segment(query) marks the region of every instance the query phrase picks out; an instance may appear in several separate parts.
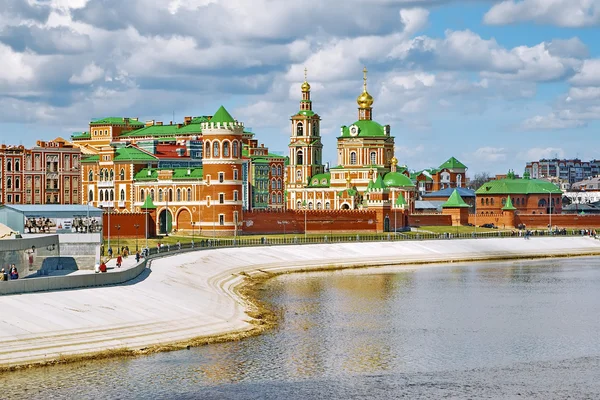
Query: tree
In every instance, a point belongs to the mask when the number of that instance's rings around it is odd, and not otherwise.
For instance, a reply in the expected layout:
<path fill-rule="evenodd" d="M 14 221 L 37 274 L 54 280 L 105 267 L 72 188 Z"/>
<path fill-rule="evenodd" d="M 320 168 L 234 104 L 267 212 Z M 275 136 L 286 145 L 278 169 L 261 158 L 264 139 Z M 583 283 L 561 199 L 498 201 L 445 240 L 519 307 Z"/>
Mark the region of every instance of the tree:
<path fill-rule="evenodd" d="M 488 182 L 491 178 L 488 172 L 479 172 L 481 173 L 476 173 L 472 179 L 470 179 L 469 184 L 469 188 L 475 190 L 479 189 L 482 185 Z"/>

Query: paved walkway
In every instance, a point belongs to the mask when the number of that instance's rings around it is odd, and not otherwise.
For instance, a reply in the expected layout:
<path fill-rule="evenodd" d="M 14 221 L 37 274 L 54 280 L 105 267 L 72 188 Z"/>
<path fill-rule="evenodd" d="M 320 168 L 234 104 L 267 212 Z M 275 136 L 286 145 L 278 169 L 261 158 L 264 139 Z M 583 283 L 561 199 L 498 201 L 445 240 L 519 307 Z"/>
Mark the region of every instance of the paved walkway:
<path fill-rule="evenodd" d="M 192 252 L 154 260 L 149 269 L 139 277 L 123 285 L 75 290 L 0 296 L 0 332 L 4 341 L 0 351 L 0 367 L 49 361 L 64 355 L 87 354 L 106 350 L 125 349 L 139 349 L 149 346 L 208 336 L 244 331 L 252 328 L 251 319 L 245 312 L 248 306 L 236 293 L 235 288 L 245 279 L 241 272 L 251 275 L 264 275 L 263 271 L 278 272 L 313 269 L 326 266 L 336 267 L 436 261 L 471 260 L 508 257 L 600 254 L 600 241 L 590 238 L 548 238 L 534 237 L 530 241 L 522 238 L 358 243 L 219 249 Z M 134 262 L 131 256 L 125 263 Z"/>

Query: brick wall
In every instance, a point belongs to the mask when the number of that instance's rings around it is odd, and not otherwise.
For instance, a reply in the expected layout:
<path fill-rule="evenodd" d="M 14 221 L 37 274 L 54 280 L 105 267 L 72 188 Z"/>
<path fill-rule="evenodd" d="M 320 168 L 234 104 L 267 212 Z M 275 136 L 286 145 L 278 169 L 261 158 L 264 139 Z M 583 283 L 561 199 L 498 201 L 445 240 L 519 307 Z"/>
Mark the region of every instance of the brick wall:
<path fill-rule="evenodd" d="M 600 227 L 600 215 L 584 215 L 562 214 L 552 214 L 552 225 L 561 228 L 596 228 Z M 549 214 L 520 214 L 515 216 L 515 225 L 523 224 L 527 226 L 527 228 L 539 228 L 541 227 L 546 228 L 549 223 Z"/>
<path fill-rule="evenodd" d="M 137 232 L 137 236 L 141 238 L 145 237 L 145 229 L 146 213 L 110 213 L 110 229 L 111 241 L 118 236 L 122 238 L 136 238 L 136 233 L 135 224 L 139 225 Z M 148 224 L 148 236 L 152 237 L 156 235 L 156 223 L 154 213 L 150 213 L 147 218 Z M 105 240 L 108 236 L 108 213 L 103 213 L 103 233 Z M 121 226 L 119 230 L 115 229 L 117 225 Z"/>
<path fill-rule="evenodd" d="M 413 214 L 408 217 L 408 221 L 409 225 L 414 227 L 425 226 L 452 226 L 452 219 L 450 215 L 436 214 Z"/>

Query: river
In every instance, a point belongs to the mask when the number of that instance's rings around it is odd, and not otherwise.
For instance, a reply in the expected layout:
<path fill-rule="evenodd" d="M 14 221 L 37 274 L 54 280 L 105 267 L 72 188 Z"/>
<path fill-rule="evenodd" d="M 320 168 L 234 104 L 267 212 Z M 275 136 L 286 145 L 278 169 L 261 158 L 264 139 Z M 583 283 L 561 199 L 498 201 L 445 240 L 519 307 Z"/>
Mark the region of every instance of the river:
<path fill-rule="evenodd" d="M 0 382 L 0 399 L 140 398 L 157 399 L 296 399 L 487 398 L 491 399 L 534 398 L 539 399 L 600 398 L 600 261 L 597 257 L 547 260 L 452 264 L 411 267 L 393 267 L 286 275 L 267 281 L 259 294 L 282 317 L 278 327 L 262 335 L 244 340 L 134 358 L 94 361 L 4 373 Z"/>

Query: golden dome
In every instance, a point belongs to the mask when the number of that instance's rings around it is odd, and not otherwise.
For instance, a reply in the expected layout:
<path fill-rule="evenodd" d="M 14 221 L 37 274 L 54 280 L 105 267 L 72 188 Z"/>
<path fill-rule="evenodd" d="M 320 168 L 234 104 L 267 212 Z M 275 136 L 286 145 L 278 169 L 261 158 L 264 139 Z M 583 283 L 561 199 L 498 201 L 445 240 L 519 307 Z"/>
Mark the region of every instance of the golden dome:
<path fill-rule="evenodd" d="M 396 157 L 393 157 L 391 160 L 391 164 L 396 165 L 398 164 L 398 161 Z"/>
<path fill-rule="evenodd" d="M 358 96 L 357 101 L 359 107 L 362 108 L 371 108 L 373 104 L 374 100 L 372 96 L 367 92 L 367 72 L 366 66 L 363 70 L 364 76 L 363 92 Z"/>
<path fill-rule="evenodd" d="M 304 92 L 306 92 L 310 91 L 310 84 L 306 81 L 305 80 L 301 86 L 301 90 Z"/>
<path fill-rule="evenodd" d="M 352 179 L 351 178 L 350 174 L 347 174 L 346 182 L 350 183 Z"/>

